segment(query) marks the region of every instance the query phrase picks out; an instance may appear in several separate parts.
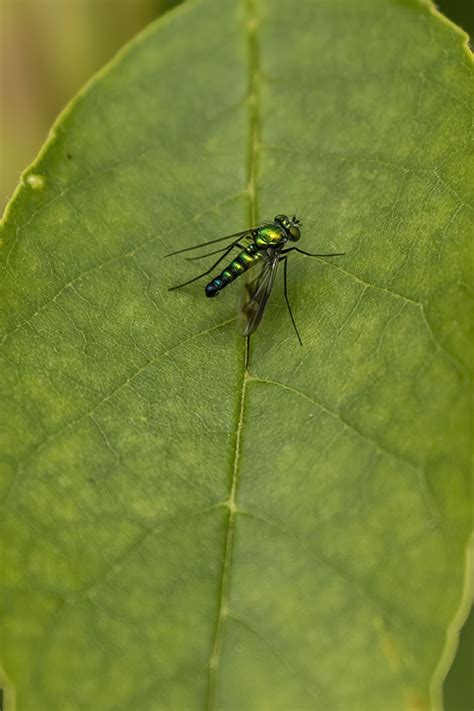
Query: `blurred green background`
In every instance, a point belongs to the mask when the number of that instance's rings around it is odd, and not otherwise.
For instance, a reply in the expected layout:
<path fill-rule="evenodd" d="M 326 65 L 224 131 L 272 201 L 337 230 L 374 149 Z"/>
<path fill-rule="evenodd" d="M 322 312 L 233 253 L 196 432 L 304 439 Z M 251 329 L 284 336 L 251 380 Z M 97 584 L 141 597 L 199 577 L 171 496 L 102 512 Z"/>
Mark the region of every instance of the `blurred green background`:
<path fill-rule="evenodd" d="M 120 47 L 151 21 L 185 0 L 0 0 L 0 37 L 1 59 L 0 96 L 0 214 L 17 185 L 21 173 L 33 159 L 47 137 L 48 131 L 56 116 L 86 81 L 112 57 Z M 459 650 L 445 685 L 446 711 L 471 711 L 474 707 L 473 669 L 474 643 L 474 616 L 472 612 L 462 632 Z M 444 14 L 459 25 L 472 37 L 474 33 L 474 0 L 441 0 L 436 4 Z"/>

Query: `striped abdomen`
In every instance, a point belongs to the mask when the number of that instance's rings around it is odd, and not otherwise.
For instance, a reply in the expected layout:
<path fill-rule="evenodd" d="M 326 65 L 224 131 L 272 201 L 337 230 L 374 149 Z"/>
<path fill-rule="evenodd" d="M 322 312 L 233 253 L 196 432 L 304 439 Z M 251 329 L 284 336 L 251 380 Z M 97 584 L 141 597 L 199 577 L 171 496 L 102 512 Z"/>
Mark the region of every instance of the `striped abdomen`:
<path fill-rule="evenodd" d="M 242 274 L 257 263 L 262 256 L 255 244 L 250 244 L 246 249 L 242 250 L 234 260 L 217 276 L 205 287 L 205 292 L 208 297 L 212 297 L 218 294 L 224 288 Z"/>

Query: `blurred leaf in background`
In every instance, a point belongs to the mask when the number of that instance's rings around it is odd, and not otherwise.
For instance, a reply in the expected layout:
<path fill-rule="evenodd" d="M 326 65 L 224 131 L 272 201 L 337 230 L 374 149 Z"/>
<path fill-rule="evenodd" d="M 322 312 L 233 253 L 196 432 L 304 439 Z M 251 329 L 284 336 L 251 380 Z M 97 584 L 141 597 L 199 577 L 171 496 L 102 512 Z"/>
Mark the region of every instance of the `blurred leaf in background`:
<path fill-rule="evenodd" d="M 467 32 L 471 36 L 471 41 L 474 34 L 474 3 L 470 0 L 438 0 L 435 4 L 441 12 Z"/>
<path fill-rule="evenodd" d="M 1 95 L 0 131 L 0 214 L 15 188 L 22 171 L 33 159 L 46 138 L 49 129 L 57 115 L 86 81 L 108 61 L 131 38 L 151 21 L 177 4 L 182 0 L 0 0 Z"/>
<path fill-rule="evenodd" d="M 461 631 L 459 645 L 453 664 L 449 672 L 445 683 L 444 690 L 445 711 L 471 711 L 474 707 L 473 659 L 474 653 L 474 613 L 472 607 L 470 614 L 464 626 Z"/>

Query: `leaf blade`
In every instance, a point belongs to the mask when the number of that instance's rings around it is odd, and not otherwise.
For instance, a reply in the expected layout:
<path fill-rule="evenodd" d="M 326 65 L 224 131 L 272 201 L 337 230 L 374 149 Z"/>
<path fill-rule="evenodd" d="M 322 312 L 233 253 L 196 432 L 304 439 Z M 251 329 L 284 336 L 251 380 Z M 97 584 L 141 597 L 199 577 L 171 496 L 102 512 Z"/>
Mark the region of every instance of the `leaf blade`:
<path fill-rule="evenodd" d="M 7 577 L 9 611 L 7 672 L 15 682 L 36 662 L 17 694 L 24 704 L 52 707 L 52 699 L 110 709 L 132 699 L 143 708 L 200 708 L 209 701 L 207 665 L 218 648 L 218 666 L 211 670 L 211 707 L 330 707 L 349 703 L 356 708 L 429 704 L 429 688 L 462 587 L 469 514 L 464 475 L 468 449 L 465 347 L 467 329 L 449 326 L 461 295 L 455 279 L 470 266 L 464 261 L 468 197 L 452 151 L 468 126 L 466 69 L 453 33 L 415 4 L 352 7 L 346 2 L 303 6 L 295 22 L 290 3 L 247 5 L 247 17 L 232 3 L 188 5 L 139 39 L 72 107 L 33 170 L 45 180 L 26 183 L 11 208 L 5 227 L 8 307 L 1 310 L 8 333 L 3 350 L 10 402 L 5 441 L 11 488 L 2 539 L 19 541 Z M 210 306 L 193 291 L 169 296 L 165 288 L 182 274 L 160 258 L 173 248 L 251 224 L 256 212 L 294 211 L 299 205 L 304 219 L 318 217 L 318 233 L 303 235 L 308 250 L 340 249 L 347 254 L 336 262 L 292 260 L 292 282 L 305 348 L 301 355 L 277 297 L 253 343 L 249 375 L 244 374 L 243 343 L 232 327 L 229 300 Z M 351 27 L 357 21 L 371 38 L 365 53 L 336 26 Z M 400 60 L 400 35 L 420 50 Z M 458 97 L 441 116 L 452 77 Z M 313 71 L 308 87 L 300 76 L 302 65 Z M 184 61 L 197 68 L 192 78 L 184 73 Z M 79 651 L 71 655 L 71 630 Z M 398 29 L 386 37 L 387 21 Z M 280 47 L 295 48 L 292 60 Z M 439 116 L 427 131 L 426 117 Z M 459 256 L 445 246 L 460 245 Z"/>

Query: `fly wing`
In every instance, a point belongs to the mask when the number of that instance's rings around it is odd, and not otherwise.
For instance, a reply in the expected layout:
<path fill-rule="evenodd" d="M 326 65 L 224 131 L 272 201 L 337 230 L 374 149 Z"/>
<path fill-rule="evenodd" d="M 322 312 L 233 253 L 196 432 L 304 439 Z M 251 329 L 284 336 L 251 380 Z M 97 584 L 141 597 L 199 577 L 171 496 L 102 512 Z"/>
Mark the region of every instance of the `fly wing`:
<path fill-rule="evenodd" d="M 253 333 L 259 325 L 262 319 L 264 311 L 274 283 L 277 271 L 279 260 L 278 256 L 276 256 L 266 258 L 262 265 L 260 272 L 256 277 L 245 285 L 245 300 L 241 310 L 244 317 L 244 322 L 242 330 L 243 335 L 247 336 Z"/>

